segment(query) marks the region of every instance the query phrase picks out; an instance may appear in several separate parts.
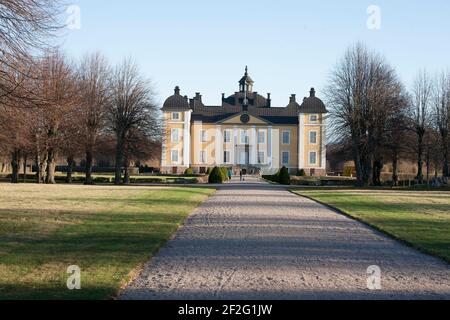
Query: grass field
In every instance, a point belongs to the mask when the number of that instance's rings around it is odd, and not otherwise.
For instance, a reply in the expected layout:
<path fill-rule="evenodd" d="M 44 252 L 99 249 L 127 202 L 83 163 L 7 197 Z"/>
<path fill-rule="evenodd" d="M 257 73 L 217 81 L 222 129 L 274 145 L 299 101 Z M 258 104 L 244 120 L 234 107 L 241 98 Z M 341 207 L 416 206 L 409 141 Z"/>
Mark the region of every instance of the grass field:
<path fill-rule="evenodd" d="M 204 188 L 171 188 L 56 186 L 16 185 L 0 184 L 0 299 L 106 299 L 114 297 L 121 286 L 127 283 L 133 273 L 155 253 L 173 234 L 191 211 L 215 191 Z M 67 269 L 71 264 L 81 267 L 81 290 L 68 291 L 66 284 L 68 278 Z"/>
<path fill-rule="evenodd" d="M 340 190 L 322 189 L 314 190 L 294 190 L 298 193 L 328 204 L 389 234 L 410 244 L 417 248 L 441 257 L 450 262 L 450 191 L 440 191 L 431 192 L 423 191 L 401 191 L 344 189 Z"/>

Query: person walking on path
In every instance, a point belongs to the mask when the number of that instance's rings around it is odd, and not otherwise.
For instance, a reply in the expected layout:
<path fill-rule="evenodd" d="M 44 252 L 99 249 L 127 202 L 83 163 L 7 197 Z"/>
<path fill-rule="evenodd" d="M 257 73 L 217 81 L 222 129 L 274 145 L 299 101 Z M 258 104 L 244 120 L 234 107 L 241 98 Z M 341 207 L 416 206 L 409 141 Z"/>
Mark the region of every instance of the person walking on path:
<path fill-rule="evenodd" d="M 242 183 L 243 179 L 243 172 L 244 171 L 240 170 L 240 180 Z"/>

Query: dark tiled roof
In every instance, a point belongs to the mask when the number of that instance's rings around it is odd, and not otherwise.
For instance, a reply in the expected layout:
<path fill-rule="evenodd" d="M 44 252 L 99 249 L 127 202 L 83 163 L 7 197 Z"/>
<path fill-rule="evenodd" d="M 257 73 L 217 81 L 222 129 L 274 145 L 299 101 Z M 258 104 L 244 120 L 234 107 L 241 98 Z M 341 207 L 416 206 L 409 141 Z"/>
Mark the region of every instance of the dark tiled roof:
<path fill-rule="evenodd" d="M 305 98 L 301 106 L 296 101 L 295 95 L 291 95 L 290 102 L 286 107 L 280 108 L 270 106 L 270 97 L 267 99 L 255 92 L 250 92 L 246 94 L 243 92 L 237 92 L 233 95 L 223 99 L 221 106 L 206 106 L 202 103 L 200 95 L 193 99 L 188 100 L 186 97 L 181 96 L 179 87 L 176 87 L 174 95 L 168 98 L 165 102 L 162 110 L 167 111 L 185 111 L 192 110 L 192 121 L 202 121 L 206 123 L 217 123 L 245 111 L 252 115 L 259 117 L 273 124 L 298 124 L 298 113 L 327 113 L 325 105 L 319 98 L 315 97 L 315 90 L 311 89 L 309 98 Z M 248 107 L 242 104 L 246 95 L 249 103 Z"/>
<path fill-rule="evenodd" d="M 246 96 L 248 100 L 249 100 L 249 104 L 252 106 L 263 107 L 268 107 L 268 102 L 266 98 L 260 95 L 256 92 L 251 92 L 247 93 L 247 95 L 243 92 L 236 92 L 236 93 L 231 96 L 230 96 L 224 100 L 225 103 L 233 105 L 242 105 L 243 102 Z"/>
<path fill-rule="evenodd" d="M 180 95 L 180 90 L 178 86 L 175 89 L 175 94 L 170 97 L 164 102 L 162 110 L 165 111 L 172 111 L 170 110 L 177 111 L 186 111 L 190 110 L 189 104 L 188 102 L 188 98 Z"/>
<path fill-rule="evenodd" d="M 309 98 L 305 98 L 302 104 L 299 109 L 300 114 L 301 113 L 315 113 L 319 114 L 328 113 L 328 112 L 323 101 L 316 97 L 314 88 L 312 88 L 310 92 L 310 96 Z"/>

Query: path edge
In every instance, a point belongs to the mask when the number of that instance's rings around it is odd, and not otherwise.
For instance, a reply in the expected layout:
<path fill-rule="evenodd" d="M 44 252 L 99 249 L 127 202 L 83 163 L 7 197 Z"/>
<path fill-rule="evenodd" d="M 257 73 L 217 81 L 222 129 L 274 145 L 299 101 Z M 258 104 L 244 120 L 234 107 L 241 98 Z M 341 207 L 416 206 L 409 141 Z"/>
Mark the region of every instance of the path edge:
<path fill-rule="evenodd" d="M 431 256 L 450 266 L 450 260 L 426 249 L 412 243 L 406 240 L 400 238 L 390 233 L 385 230 L 362 219 L 354 216 L 347 212 L 322 201 L 309 196 L 297 193 L 292 189 L 288 189 L 288 191 L 297 196 L 305 198 L 317 203 L 333 211 L 338 214 L 342 215 L 350 219 L 361 223 L 367 227 L 382 234 L 387 237 L 400 243 L 408 247 L 418 251 L 429 256 Z"/>
<path fill-rule="evenodd" d="M 169 242 L 176 238 L 177 235 L 183 227 L 185 227 L 186 223 L 195 213 L 198 209 L 200 207 L 207 201 L 217 193 L 218 189 L 216 188 L 214 192 L 210 194 L 207 198 L 191 211 L 186 217 L 178 226 L 169 239 L 162 243 L 152 255 L 144 262 L 140 263 L 133 268 L 126 276 L 127 280 L 119 287 L 114 295 L 110 296 L 110 300 L 121 300 L 120 298 L 122 294 L 131 283 L 138 278 L 144 269 L 147 264 L 151 263 L 154 257 L 159 254 L 162 249 L 166 247 Z"/>

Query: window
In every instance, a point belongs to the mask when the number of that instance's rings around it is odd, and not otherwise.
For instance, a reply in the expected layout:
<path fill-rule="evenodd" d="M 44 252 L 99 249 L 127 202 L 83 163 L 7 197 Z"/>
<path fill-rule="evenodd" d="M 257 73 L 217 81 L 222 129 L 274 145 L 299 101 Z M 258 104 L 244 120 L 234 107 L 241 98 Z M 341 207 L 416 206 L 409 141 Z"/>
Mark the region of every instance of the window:
<path fill-rule="evenodd" d="M 310 144 L 317 144 L 317 131 L 310 131 L 309 134 L 309 140 Z"/>
<path fill-rule="evenodd" d="M 231 131 L 229 130 L 225 130 L 224 133 L 224 143 L 231 143 Z"/>
<path fill-rule="evenodd" d="M 231 163 L 231 155 L 230 151 L 224 151 L 224 163 L 229 164 L 227 163 Z"/>
<path fill-rule="evenodd" d="M 201 142 L 207 142 L 208 137 L 207 136 L 207 131 L 205 130 L 201 130 L 201 135 L 200 139 L 201 137 Z"/>
<path fill-rule="evenodd" d="M 311 123 L 312 122 L 318 122 L 318 116 L 316 115 L 310 115 L 309 119 Z"/>
<path fill-rule="evenodd" d="M 206 151 L 200 151 L 200 163 L 206 163 Z"/>
<path fill-rule="evenodd" d="M 249 144 L 249 138 L 248 131 L 246 130 L 241 130 L 241 144 Z"/>
<path fill-rule="evenodd" d="M 284 165 L 288 165 L 290 161 L 290 153 L 286 151 L 284 152 L 282 152 L 282 164 Z"/>
<path fill-rule="evenodd" d="M 178 163 L 179 161 L 179 151 L 177 150 L 172 150 L 171 153 L 171 162 L 174 163 Z"/>
<path fill-rule="evenodd" d="M 317 164 L 317 153 L 315 152 L 310 152 L 309 155 L 309 163 L 310 165 L 314 165 Z"/>
<path fill-rule="evenodd" d="M 265 153 L 260 151 L 259 153 L 258 151 L 258 164 L 262 164 L 265 163 Z"/>
<path fill-rule="evenodd" d="M 172 129 L 171 132 L 171 142 L 174 143 L 178 143 L 179 141 L 179 129 Z"/>
<path fill-rule="evenodd" d="M 282 136 L 282 143 L 286 145 L 290 144 L 290 132 L 288 131 L 283 131 Z"/>
<path fill-rule="evenodd" d="M 260 144 L 264 144 L 266 140 L 266 132 L 262 130 L 258 131 L 258 143 Z"/>
<path fill-rule="evenodd" d="M 180 118 L 180 114 L 179 112 L 175 112 L 173 113 L 172 114 L 172 120 L 177 121 L 179 121 L 181 117 Z"/>

